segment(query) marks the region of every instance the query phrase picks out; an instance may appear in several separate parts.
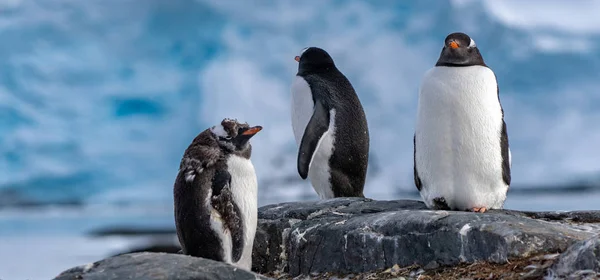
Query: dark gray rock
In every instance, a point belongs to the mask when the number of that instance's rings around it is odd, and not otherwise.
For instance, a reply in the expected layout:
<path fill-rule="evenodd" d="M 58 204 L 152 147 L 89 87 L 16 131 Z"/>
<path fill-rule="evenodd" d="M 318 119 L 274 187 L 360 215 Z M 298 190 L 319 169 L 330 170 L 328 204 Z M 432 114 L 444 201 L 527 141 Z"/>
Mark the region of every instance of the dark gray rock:
<path fill-rule="evenodd" d="M 505 210 L 492 210 L 485 213 L 428 210 L 422 202 L 409 200 L 387 201 L 377 201 L 361 198 L 338 198 L 324 201 L 287 203 L 264 206 L 259 209 L 259 222 L 253 255 L 253 271 L 264 273 L 283 270 L 293 276 L 327 272 L 346 274 L 366 272 L 388 268 L 396 264 L 402 267 L 415 264 L 425 266 L 434 263 L 440 266 L 447 266 L 478 261 L 504 263 L 513 258 L 526 258 L 537 254 L 562 252 L 575 242 L 589 238 L 600 229 L 600 224 L 583 222 L 600 222 L 600 212 L 524 212 Z"/>
<path fill-rule="evenodd" d="M 53 280 L 73 280 L 77 279 L 90 280 L 142 279 L 146 280 L 159 279 L 197 280 L 236 279 L 270 279 L 254 273 L 239 269 L 227 264 L 210 260 L 182 255 L 161 253 L 141 253 L 127 254 L 105 259 L 91 264 L 76 267 L 65 271 Z"/>
<path fill-rule="evenodd" d="M 596 235 L 589 239 L 575 243 L 570 248 L 560 255 L 558 260 L 552 268 L 549 275 L 564 277 L 568 277 L 570 279 L 596 279 L 600 278 L 600 235 Z"/>

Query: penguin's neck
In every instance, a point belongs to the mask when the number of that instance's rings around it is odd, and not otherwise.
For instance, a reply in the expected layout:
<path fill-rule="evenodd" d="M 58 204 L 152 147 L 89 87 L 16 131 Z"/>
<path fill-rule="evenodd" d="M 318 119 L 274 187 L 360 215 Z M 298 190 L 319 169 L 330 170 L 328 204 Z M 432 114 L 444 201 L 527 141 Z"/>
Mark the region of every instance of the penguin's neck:
<path fill-rule="evenodd" d="M 325 73 L 329 72 L 333 70 L 337 70 L 336 66 L 333 64 L 310 64 L 306 63 L 308 64 L 303 64 L 299 66 L 298 72 L 297 75 L 299 76 L 303 76 L 311 74 L 324 73 Z"/>

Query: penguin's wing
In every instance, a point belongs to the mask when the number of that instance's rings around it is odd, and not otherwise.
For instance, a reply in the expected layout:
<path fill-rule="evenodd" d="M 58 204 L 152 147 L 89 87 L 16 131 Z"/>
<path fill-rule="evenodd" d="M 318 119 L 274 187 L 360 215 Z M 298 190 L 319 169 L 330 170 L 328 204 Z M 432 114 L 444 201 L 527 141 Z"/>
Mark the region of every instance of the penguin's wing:
<path fill-rule="evenodd" d="M 510 186 L 511 180 L 511 174 L 512 162 L 506 126 L 504 119 L 504 112 L 501 103 L 499 95 L 499 85 L 497 81 L 497 77 L 494 72 L 494 76 L 496 80 L 497 88 L 497 96 L 500 107 L 502 118 L 501 136 L 500 141 L 501 146 L 502 166 L 502 176 L 503 180 L 506 185 Z"/>
<path fill-rule="evenodd" d="M 197 160 L 184 157 L 180 170 L 177 175 L 174 186 L 174 196 L 175 204 L 174 210 L 176 225 L 178 239 L 181 245 L 183 254 L 195 256 L 201 256 L 212 259 L 222 259 L 222 253 L 216 250 L 206 250 L 207 247 L 216 246 L 221 242 L 216 234 L 207 234 L 210 229 L 206 228 L 206 216 L 210 214 L 210 205 L 207 205 L 206 189 L 210 178 L 209 172 L 202 169 Z M 199 200 L 198 194 L 203 194 Z"/>
<path fill-rule="evenodd" d="M 233 198 L 231 187 L 231 174 L 225 169 L 220 169 L 216 171 L 212 181 L 212 193 L 211 202 L 212 206 L 219 214 L 223 223 L 224 228 L 227 228 L 231 234 L 232 247 L 231 250 L 232 261 L 237 262 L 241 257 L 244 246 L 244 228 L 240 210 Z"/>
<path fill-rule="evenodd" d="M 422 188 L 422 182 L 418 174 L 416 162 L 416 134 L 414 134 L 413 139 L 414 152 L 413 156 L 414 172 L 414 177 L 415 185 L 419 192 Z"/>
<path fill-rule="evenodd" d="M 316 99 L 313 114 L 305 129 L 300 145 L 298 153 L 297 164 L 298 171 L 302 179 L 307 179 L 309 168 L 313 158 L 313 155 L 317 148 L 320 140 L 324 134 L 329 129 L 330 117 L 329 111 L 321 101 L 317 100 Z"/>
<path fill-rule="evenodd" d="M 502 166 L 502 172 L 503 180 L 506 185 L 510 186 L 511 180 L 511 156 L 508 139 L 506 124 L 503 119 L 502 122 L 501 137 L 500 142 L 501 146 Z"/>

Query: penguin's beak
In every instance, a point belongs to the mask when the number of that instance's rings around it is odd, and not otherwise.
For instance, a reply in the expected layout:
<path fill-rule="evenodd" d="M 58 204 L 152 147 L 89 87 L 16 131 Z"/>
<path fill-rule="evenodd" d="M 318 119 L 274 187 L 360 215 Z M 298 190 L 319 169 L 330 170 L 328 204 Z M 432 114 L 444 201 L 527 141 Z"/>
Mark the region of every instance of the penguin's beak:
<path fill-rule="evenodd" d="M 300 56 L 295 56 L 295 61 L 299 62 L 300 58 Z"/>
<path fill-rule="evenodd" d="M 449 47 L 453 49 L 457 49 L 459 46 L 459 44 L 454 41 L 453 41 L 449 43 Z"/>
<path fill-rule="evenodd" d="M 244 147 L 252 137 L 262 130 L 262 126 L 253 126 L 255 127 L 245 128 L 241 129 L 241 130 L 237 136 L 233 139 L 233 143 L 239 148 Z"/>
<path fill-rule="evenodd" d="M 262 126 L 256 126 L 249 128 L 241 133 L 243 134 L 242 135 L 248 136 L 252 136 L 256 134 L 257 133 L 262 130 Z"/>

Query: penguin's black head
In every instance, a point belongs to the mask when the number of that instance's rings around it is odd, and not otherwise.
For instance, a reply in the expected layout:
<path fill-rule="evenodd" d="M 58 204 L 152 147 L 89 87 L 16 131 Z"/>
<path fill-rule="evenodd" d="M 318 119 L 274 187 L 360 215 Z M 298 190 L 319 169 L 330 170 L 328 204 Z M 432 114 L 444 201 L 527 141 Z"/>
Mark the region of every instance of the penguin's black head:
<path fill-rule="evenodd" d="M 213 126 L 210 130 L 221 148 L 227 152 L 237 154 L 250 159 L 251 151 L 251 147 L 249 140 L 257 133 L 262 130 L 261 126 L 250 127 L 247 123 L 240 123 L 236 120 L 227 118 L 222 121 L 220 125 Z"/>
<path fill-rule="evenodd" d="M 330 69 L 335 68 L 334 62 L 331 56 L 324 50 L 320 48 L 316 47 L 309 47 L 303 49 L 300 54 L 300 55 L 295 57 L 295 60 L 299 62 L 298 70 L 298 74 L 313 72 L 326 71 Z"/>
<path fill-rule="evenodd" d="M 440 56 L 435 66 L 472 66 L 477 65 L 482 66 L 486 66 L 474 40 L 470 38 L 467 34 L 456 32 L 448 35 L 445 40 L 445 43 Z"/>

